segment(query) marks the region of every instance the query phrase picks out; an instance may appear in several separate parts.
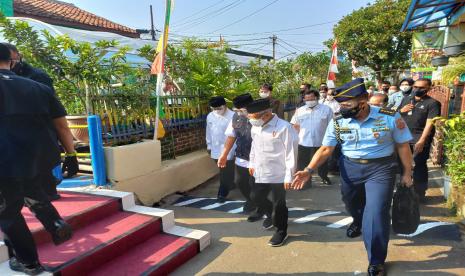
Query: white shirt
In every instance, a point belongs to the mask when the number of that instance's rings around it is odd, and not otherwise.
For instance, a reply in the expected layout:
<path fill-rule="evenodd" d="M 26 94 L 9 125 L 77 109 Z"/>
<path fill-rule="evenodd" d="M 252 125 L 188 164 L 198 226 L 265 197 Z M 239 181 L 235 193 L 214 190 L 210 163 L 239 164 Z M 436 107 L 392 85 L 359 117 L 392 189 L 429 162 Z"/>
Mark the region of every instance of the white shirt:
<path fill-rule="evenodd" d="M 248 168 L 249 166 L 249 161 L 238 157 L 235 158 L 235 163 L 236 165 L 244 168 Z M 236 138 L 236 137 L 233 126 L 232 125 L 232 119 L 229 123 L 227 128 L 225 132 L 225 135 L 229 137 L 233 137 Z"/>
<path fill-rule="evenodd" d="M 333 117 L 333 113 L 330 107 L 323 104 L 319 104 L 313 108 L 310 108 L 306 106 L 303 106 L 297 109 L 291 120 L 291 124 L 300 126 L 299 137 L 299 144 L 306 147 L 321 147 L 323 139 L 327 127 L 329 123 Z"/>
<path fill-rule="evenodd" d="M 252 144 L 250 156 L 249 167 L 254 169 L 255 183 L 274 183 L 279 184 L 292 182 L 293 176 L 295 170 L 297 153 L 298 137 L 296 132 L 292 125 L 273 114 L 273 118 L 268 123 L 261 127 L 253 126 L 251 130 Z"/>
<path fill-rule="evenodd" d="M 330 101 L 331 100 L 324 99 L 319 101 L 320 104 L 323 104 L 331 108 L 333 113 L 338 113 L 340 110 L 340 104 L 335 100 L 334 99 Z"/>
<path fill-rule="evenodd" d="M 227 136 L 225 135 L 225 131 L 228 125 L 232 120 L 234 112 L 229 109 L 227 109 L 223 115 L 219 115 L 214 112 L 210 112 L 207 117 L 206 124 L 207 122 L 206 131 L 206 137 L 207 149 L 211 151 L 211 158 L 215 159 L 219 158 L 224 147 Z M 235 144 L 228 155 L 227 159 L 230 160 L 234 159 Z"/>

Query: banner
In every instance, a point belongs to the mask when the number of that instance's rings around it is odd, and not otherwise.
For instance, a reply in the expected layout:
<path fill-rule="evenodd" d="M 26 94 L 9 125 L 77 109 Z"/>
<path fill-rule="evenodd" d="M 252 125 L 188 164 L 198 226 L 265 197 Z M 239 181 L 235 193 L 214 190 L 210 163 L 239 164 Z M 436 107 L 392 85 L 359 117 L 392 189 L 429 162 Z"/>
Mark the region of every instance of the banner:
<path fill-rule="evenodd" d="M 443 50 L 445 34 L 444 30 L 430 30 L 423 32 L 413 33 L 412 38 L 412 67 L 427 67 L 431 66 L 431 59 L 436 56 L 440 56 L 443 55 Z"/>

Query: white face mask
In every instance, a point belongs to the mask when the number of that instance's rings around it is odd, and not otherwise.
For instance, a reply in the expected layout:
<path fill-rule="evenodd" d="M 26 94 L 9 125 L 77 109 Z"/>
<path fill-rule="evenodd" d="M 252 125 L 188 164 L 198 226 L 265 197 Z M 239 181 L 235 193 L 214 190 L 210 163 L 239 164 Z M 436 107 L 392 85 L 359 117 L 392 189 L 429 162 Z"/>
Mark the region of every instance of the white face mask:
<path fill-rule="evenodd" d="M 318 101 L 314 100 L 316 101 L 305 101 L 306 106 L 311 108 L 315 107 L 318 103 Z"/>
<path fill-rule="evenodd" d="M 406 86 L 400 86 L 400 90 L 404 92 L 406 92 L 412 87 L 408 85 L 404 85 Z"/>
<path fill-rule="evenodd" d="M 264 120 L 262 119 L 249 119 L 250 124 L 253 126 L 259 127 L 263 126 L 264 122 Z"/>
<path fill-rule="evenodd" d="M 329 101 L 332 101 L 334 98 L 334 96 L 330 95 L 328 95 L 326 99 Z"/>
<path fill-rule="evenodd" d="M 268 98 L 270 95 L 270 93 L 268 92 L 259 92 L 259 96 L 262 98 Z"/>
<path fill-rule="evenodd" d="M 370 94 L 374 93 L 373 92 L 373 90 L 369 89 L 366 91 Z"/>
<path fill-rule="evenodd" d="M 216 114 L 221 116 L 225 114 L 226 110 L 226 109 L 223 105 L 222 109 L 217 109 L 213 110 Z"/>
<path fill-rule="evenodd" d="M 325 92 L 320 92 L 320 94 L 322 98 L 326 98 L 327 97 L 327 93 Z"/>
<path fill-rule="evenodd" d="M 389 90 L 388 93 L 389 95 L 393 94 L 397 92 L 396 90 Z"/>

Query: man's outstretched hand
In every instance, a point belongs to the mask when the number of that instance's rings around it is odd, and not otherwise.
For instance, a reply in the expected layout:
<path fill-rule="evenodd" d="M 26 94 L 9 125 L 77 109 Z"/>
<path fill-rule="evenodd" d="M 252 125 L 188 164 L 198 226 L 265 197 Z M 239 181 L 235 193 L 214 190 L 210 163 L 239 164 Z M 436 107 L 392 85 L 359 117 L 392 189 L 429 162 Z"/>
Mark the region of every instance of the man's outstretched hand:
<path fill-rule="evenodd" d="M 308 171 L 304 170 L 302 171 L 298 171 L 298 172 L 294 174 L 294 179 L 291 185 L 293 190 L 301 190 L 305 185 L 311 178 L 311 174 Z"/>

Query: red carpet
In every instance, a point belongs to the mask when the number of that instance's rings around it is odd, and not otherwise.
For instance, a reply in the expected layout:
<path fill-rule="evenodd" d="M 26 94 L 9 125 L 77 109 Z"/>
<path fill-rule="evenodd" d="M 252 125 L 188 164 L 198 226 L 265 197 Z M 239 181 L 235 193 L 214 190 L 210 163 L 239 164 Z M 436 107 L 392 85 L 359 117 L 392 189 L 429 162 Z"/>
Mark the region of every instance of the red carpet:
<path fill-rule="evenodd" d="M 121 204 L 118 199 L 84 194 L 82 193 L 61 193 L 63 198 L 53 203 L 59 212 L 72 226 L 74 230 L 73 238 L 63 244 L 56 246 L 51 242 L 50 236 L 30 212 L 25 208 L 23 212 L 37 242 L 41 262 L 47 270 L 62 275 L 137 275 L 166 275 L 187 261 L 198 253 L 198 241 L 161 233 L 161 218 L 121 211 Z"/>

